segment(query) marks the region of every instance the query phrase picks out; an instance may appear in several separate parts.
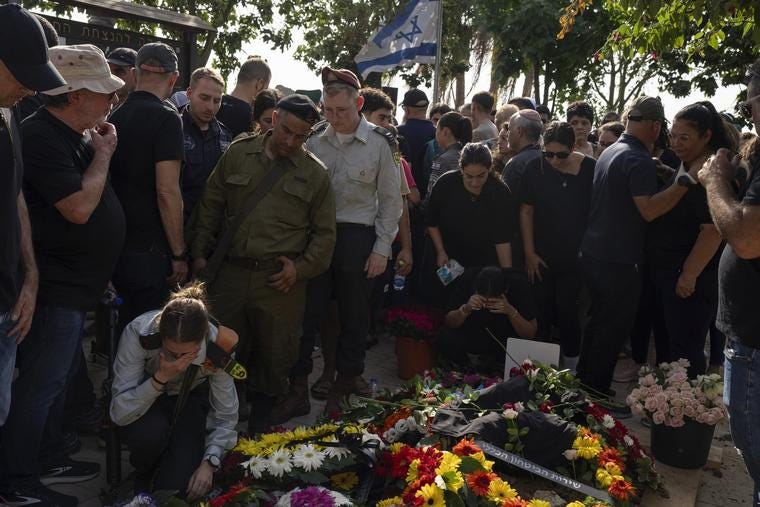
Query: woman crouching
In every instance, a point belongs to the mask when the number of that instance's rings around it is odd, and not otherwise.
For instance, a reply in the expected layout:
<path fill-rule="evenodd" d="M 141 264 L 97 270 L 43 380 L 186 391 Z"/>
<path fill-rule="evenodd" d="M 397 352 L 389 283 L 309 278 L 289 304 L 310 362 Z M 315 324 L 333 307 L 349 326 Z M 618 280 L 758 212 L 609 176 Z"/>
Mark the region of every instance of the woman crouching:
<path fill-rule="evenodd" d="M 234 446 L 237 440 L 238 402 L 233 379 L 227 372 L 234 363 L 232 353 L 239 339 L 233 330 L 211 323 L 202 284 L 196 284 L 175 292 L 163 309 L 148 312 L 136 318 L 125 329 L 121 337 L 115 362 L 110 413 L 130 451 L 130 462 L 136 468 L 135 492 L 166 490 L 181 491 L 190 500 L 202 497 L 211 487 L 213 474 L 225 452 Z"/>

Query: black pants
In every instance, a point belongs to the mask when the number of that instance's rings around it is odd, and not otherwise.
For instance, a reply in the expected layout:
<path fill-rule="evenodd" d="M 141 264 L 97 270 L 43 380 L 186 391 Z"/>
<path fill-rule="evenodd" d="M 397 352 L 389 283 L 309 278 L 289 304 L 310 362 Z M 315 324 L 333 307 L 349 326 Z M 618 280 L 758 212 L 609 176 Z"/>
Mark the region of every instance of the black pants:
<path fill-rule="evenodd" d="M 537 336 L 546 339 L 551 339 L 551 327 L 553 323 L 557 323 L 563 356 L 576 358 L 580 352 L 581 330 L 579 310 L 581 292 L 583 288 L 583 278 L 580 270 L 555 271 L 549 268 L 541 268 L 541 280 L 536 279 L 533 285 L 533 292 L 539 309 L 538 328 Z"/>
<path fill-rule="evenodd" d="M 600 392 L 609 389 L 618 355 L 626 339 L 630 335 L 636 315 L 641 287 L 641 278 L 637 266 L 603 261 L 585 256 L 581 256 L 582 272 L 591 297 L 591 317 L 582 347 L 579 364 L 577 369 L 580 380 L 586 385 Z"/>
<path fill-rule="evenodd" d="M 475 333 L 466 333 L 461 328 L 457 329 L 450 328 L 443 326 L 439 332 L 435 344 L 437 352 L 459 367 L 463 368 L 471 366 L 468 354 L 474 354 L 485 355 L 496 363 L 500 362 L 502 366 L 505 356 L 504 348 L 507 340 L 501 341 L 501 347 L 486 331 Z"/>
<path fill-rule="evenodd" d="M 122 302 L 119 308 L 118 335 L 120 336 L 125 326 L 140 315 L 148 311 L 157 309 L 162 307 L 168 297 L 169 289 L 166 279 L 171 273 L 171 261 L 166 254 L 155 252 L 123 252 L 119 260 L 112 278 L 113 283 Z"/>
<path fill-rule="evenodd" d="M 376 237 L 374 227 L 356 225 L 338 224 L 335 248 L 330 268 L 323 274 L 309 281 L 307 292 L 302 335 L 299 351 L 299 358 L 292 371 L 292 375 L 301 376 L 310 374 L 313 367 L 311 356 L 322 319 L 327 315 L 329 303 L 333 294 L 338 303 L 339 320 L 341 329 L 337 344 L 336 361 L 336 368 L 339 374 L 346 376 L 358 376 L 363 374 L 366 344 L 370 320 L 370 299 L 374 280 L 368 278 L 364 269 L 367 259 L 372 251 Z"/>
<path fill-rule="evenodd" d="M 665 325 L 662 306 L 657 299 L 657 292 L 648 266 L 645 262 L 642 269 L 642 288 L 636 317 L 633 329 L 631 333 L 631 345 L 632 359 L 638 364 L 646 364 L 648 359 L 650 339 L 654 336 L 656 353 L 656 360 L 657 364 L 668 360 L 669 354 L 667 329 Z"/>
<path fill-rule="evenodd" d="M 208 399 L 207 392 L 202 389 L 190 393 L 170 436 L 169 429 L 178 396 L 161 395 L 141 418 L 121 429 L 123 441 L 128 445 L 130 453 L 130 462 L 136 470 L 135 492 L 147 492 L 151 485 L 151 479 L 155 476 L 151 490 L 175 490 L 185 493 L 190 478 L 201 463 L 205 449 L 206 419 Z"/>
<path fill-rule="evenodd" d="M 690 361 L 688 372 L 691 377 L 706 373 L 706 361 L 704 350 L 706 337 L 717 312 L 717 269 L 708 269 L 698 277 L 694 294 L 687 298 L 680 298 L 674 290 L 680 274 L 677 270 L 653 270 L 651 274 L 656 293 L 656 301 L 662 309 L 666 329 L 669 356 L 664 360 L 669 362 L 684 358 Z"/>

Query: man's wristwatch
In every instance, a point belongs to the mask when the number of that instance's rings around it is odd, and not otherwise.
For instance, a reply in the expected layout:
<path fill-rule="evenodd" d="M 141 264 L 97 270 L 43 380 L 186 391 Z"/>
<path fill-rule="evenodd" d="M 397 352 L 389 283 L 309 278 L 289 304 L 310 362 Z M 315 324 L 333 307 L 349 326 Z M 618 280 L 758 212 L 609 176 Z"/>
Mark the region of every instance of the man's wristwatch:
<path fill-rule="evenodd" d="M 207 462 L 216 470 L 218 470 L 220 466 L 221 462 L 219 457 L 215 455 L 208 455 L 203 459 Z"/>

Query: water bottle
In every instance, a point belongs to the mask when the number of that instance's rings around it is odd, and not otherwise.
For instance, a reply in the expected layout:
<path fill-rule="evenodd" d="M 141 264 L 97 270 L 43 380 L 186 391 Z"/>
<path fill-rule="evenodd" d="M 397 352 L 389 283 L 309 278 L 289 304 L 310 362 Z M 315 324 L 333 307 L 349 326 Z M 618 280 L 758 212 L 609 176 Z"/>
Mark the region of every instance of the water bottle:
<path fill-rule="evenodd" d="M 379 392 L 377 379 L 373 378 L 371 378 L 369 383 L 370 393 L 370 397 L 374 399 L 375 398 L 377 398 Z"/>
<path fill-rule="evenodd" d="M 405 286 L 406 277 L 405 276 L 400 274 L 396 274 L 394 277 L 393 282 L 393 290 L 399 292 L 404 290 Z"/>

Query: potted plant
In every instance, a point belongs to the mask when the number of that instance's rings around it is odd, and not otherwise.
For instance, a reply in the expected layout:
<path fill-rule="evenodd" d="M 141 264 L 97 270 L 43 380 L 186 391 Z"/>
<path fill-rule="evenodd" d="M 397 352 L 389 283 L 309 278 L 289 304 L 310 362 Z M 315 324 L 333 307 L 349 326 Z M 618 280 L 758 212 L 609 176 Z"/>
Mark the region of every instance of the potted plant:
<path fill-rule="evenodd" d="M 398 374 L 401 379 L 407 380 L 418 374 L 422 373 L 433 366 L 433 352 L 431 342 L 442 322 L 441 316 L 432 310 L 419 306 L 400 306 L 389 309 L 385 316 L 385 322 L 386 330 L 396 338 L 396 351 L 399 370 Z"/>
<path fill-rule="evenodd" d="M 651 436 L 651 452 L 660 462 L 681 468 L 694 469 L 703 467 L 707 460 L 716 424 L 726 416 L 722 397 L 723 383 L 719 374 L 700 375 L 695 379 L 689 379 L 687 373 L 689 361 L 684 358 L 674 362 L 661 364 L 656 368 L 642 367 L 639 373 L 638 386 L 627 396 L 627 401 L 636 415 L 646 415 L 652 421 Z"/>

